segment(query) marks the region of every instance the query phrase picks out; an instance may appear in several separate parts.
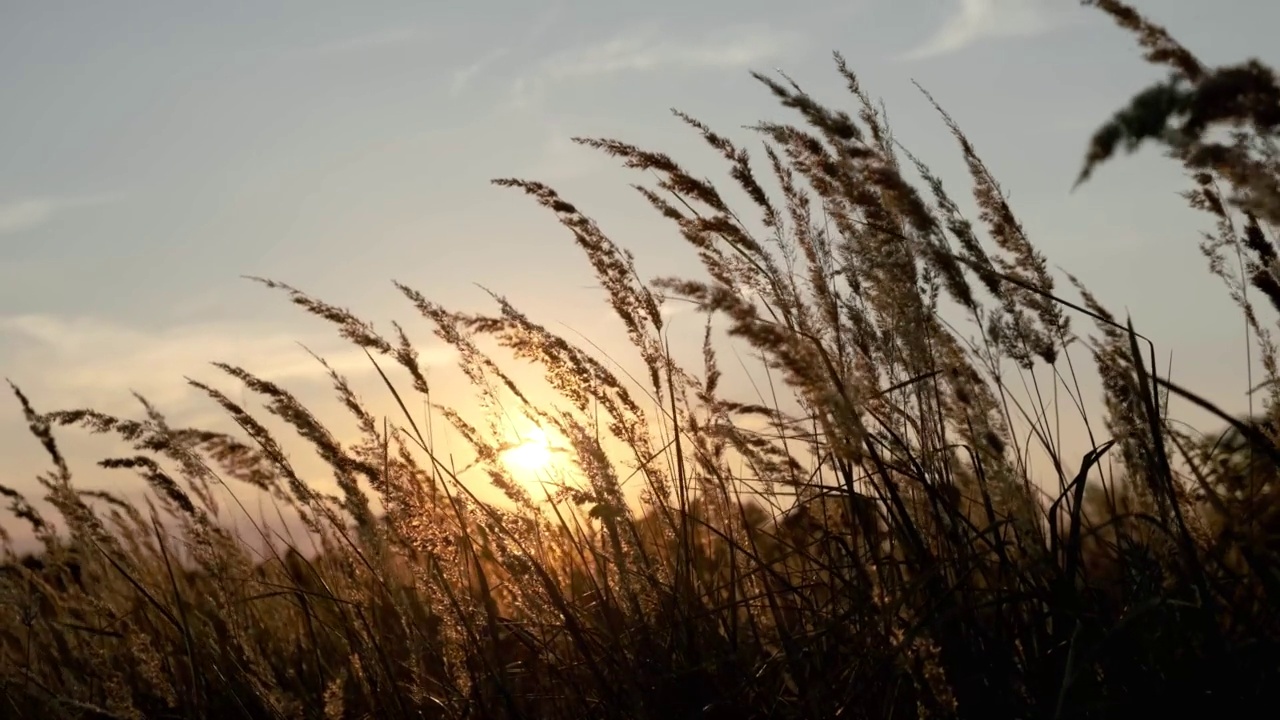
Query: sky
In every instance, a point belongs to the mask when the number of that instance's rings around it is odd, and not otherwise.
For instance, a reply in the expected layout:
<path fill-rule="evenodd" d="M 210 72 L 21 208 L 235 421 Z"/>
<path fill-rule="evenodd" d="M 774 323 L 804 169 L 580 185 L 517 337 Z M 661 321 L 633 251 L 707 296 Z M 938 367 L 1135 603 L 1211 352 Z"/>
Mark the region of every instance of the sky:
<path fill-rule="evenodd" d="M 613 137 L 671 154 L 702 172 L 719 171 L 718 159 L 667 110 L 678 107 L 754 149 L 747 125 L 763 119 L 793 120 L 748 73 L 781 68 L 818 98 L 851 108 L 830 54 L 841 51 L 870 94 L 883 99 L 900 140 L 958 190 L 968 185 L 955 143 L 911 81 L 924 85 L 960 124 L 1003 185 L 1031 235 L 1055 265 L 1071 271 L 1174 358 L 1174 379 L 1223 397 L 1243 396 L 1243 334 L 1224 292 L 1207 274 L 1196 244 L 1204 224 L 1176 194 L 1187 186 L 1174 165 L 1153 151 L 1118 160 L 1072 193 L 1090 131 L 1161 73 L 1142 63 L 1132 37 L 1072 0 L 732 0 L 621 2 L 330 2 L 2 2 L 0 9 L 0 374 L 23 387 L 41 409 L 87 405 L 130 413 L 135 389 L 175 415 L 199 418 L 210 409 L 182 378 L 217 379 L 209 360 L 233 361 L 293 387 L 323 389 L 323 377 L 301 342 L 350 373 L 370 375 L 366 361 L 280 295 L 242 279 L 248 274 L 284 281 L 386 327 L 395 318 L 423 342 L 424 361 L 449 362 L 390 282 L 396 279 L 455 309 L 493 309 L 481 286 L 501 293 L 538 320 L 594 338 L 621 338 L 585 261 L 554 217 L 515 191 L 493 187 L 489 178 L 511 176 L 546 181 L 598 220 L 649 277 L 684 270 L 691 256 L 679 236 L 626 185 L 643 179 L 568 139 L 578 135 Z M 1272 30 L 1280 24 L 1280 4 L 1262 0 L 1150 0 L 1134 2 L 1212 65 L 1254 57 L 1280 65 Z M 0 453 L 12 460 L 0 482 L 25 488 L 45 460 L 25 431 L 15 402 L 0 403 Z"/>

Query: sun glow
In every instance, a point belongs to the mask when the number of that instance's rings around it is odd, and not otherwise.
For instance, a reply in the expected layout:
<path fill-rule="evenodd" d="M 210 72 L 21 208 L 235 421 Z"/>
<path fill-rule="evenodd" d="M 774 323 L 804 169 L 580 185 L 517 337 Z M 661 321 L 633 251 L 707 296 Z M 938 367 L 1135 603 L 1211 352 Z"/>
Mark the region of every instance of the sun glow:
<path fill-rule="evenodd" d="M 536 427 L 525 434 L 520 443 L 506 450 L 502 454 L 503 461 L 509 465 L 512 469 L 529 473 L 538 473 L 547 469 L 551 466 L 553 459 L 553 452 L 549 441 L 544 432 Z"/>

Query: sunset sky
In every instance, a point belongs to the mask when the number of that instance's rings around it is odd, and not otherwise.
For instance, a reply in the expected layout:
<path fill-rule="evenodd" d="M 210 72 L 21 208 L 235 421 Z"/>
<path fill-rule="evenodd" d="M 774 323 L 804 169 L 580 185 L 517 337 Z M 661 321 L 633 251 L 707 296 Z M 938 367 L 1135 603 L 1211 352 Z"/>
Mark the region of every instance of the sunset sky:
<path fill-rule="evenodd" d="M 681 108 L 760 154 L 748 123 L 792 119 L 747 72 L 780 68 L 819 98 L 849 108 L 830 51 L 842 51 L 870 94 L 883 98 L 899 138 L 963 196 L 968 180 L 947 129 L 910 82 L 919 81 L 961 124 L 1011 197 L 1013 207 L 1053 263 L 1075 273 L 1121 316 L 1127 309 L 1185 384 L 1238 400 L 1244 391 L 1241 324 L 1195 248 L 1203 221 L 1183 208 L 1179 170 L 1153 150 L 1112 163 L 1074 194 L 1070 189 L 1092 129 L 1160 73 L 1142 63 L 1133 38 L 1071 0 L 940 0 L 552 2 L 16 2 L 0 4 L 0 373 L 23 387 L 41 408 L 88 405 L 128 412 L 134 388 L 175 414 L 204 412 L 209 404 L 184 387 L 183 376 L 217 379 L 207 360 L 235 361 L 294 387 L 324 387 L 319 369 L 296 343 L 305 343 L 355 374 L 368 373 L 367 361 L 281 296 L 240 278 L 252 274 L 288 282 L 386 327 L 393 318 L 406 324 L 431 360 L 435 341 L 390 283 L 397 279 L 454 308 L 490 309 L 480 285 L 498 291 L 538 320 L 594 337 L 618 337 L 587 264 L 554 218 L 522 195 L 487 184 L 492 177 L 513 176 L 550 182 L 634 253 L 645 277 L 681 271 L 692 257 L 677 234 L 626 185 L 644 179 L 568 139 L 576 135 L 612 137 L 668 152 L 701 174 L 719 173 L 718 159 L 667 110 Z M 1263 0 L 1149 0 L 1135 3 L 1211 64 L 1254 56 L 1276 65 L 1280 4 Z M 13 401 L 0 404 L 0 451 L 7 460 L 5 483 L 22 487 L 44 462 Z M 684 327 L 697 336 L 701 320 L 692 316 Z"/>

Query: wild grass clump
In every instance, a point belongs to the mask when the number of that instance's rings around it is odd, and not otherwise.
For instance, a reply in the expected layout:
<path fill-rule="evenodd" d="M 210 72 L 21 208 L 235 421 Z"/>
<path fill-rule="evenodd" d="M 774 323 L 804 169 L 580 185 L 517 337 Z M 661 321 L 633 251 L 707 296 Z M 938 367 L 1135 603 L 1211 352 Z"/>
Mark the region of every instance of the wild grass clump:
<path fill-rule="evenodd" d="M 629 255 L 578 207 L 538 181 L 499 179 L 552 211 L 585 253 L 638 354 L 639 374 L 563 338 L 498 296 L 493 314 L 455 313 L 405 285 L 396 285 L 456 356 L 477 402 L 460 410 L 438 404 L 406 330 L 385 336 L 346 310 L 264 279 L 368 353 L 401 415 L 393 423 L 370 410 L 343 376 L 324 366 L 358 433 L 341 437 L 286 389 L 237 366 L 217 366 L 266 405 L 263 417 L 212 385 L 191 381 L 240 427 L 236 434 L 172 426 L 148 403 L 137 421 L 84 410 L 41 412 L 15 387 L 23 412 L 53 464 L 39 480 L 58 527 L 20 493 L 0 486 L 16 518 L 31 525 L 43 552 L 20 559 L 9 544 L 0 593 L 0 715 L 39 718 L 1004 718 L 1230 714 L 1274 705 L 1279 681 L 1280 387 L 1270 313 L 1280 308 L 1274 231 L 1280 222 L 1279 92 L 1274 72 L 1255 62 L 1214 70 L 1122 2 L 1096 0 L 1172 73 L 1101 129 L 1090 146 L 1082 179 L 1120 148 L 1161 141 L 1191 174 L 1187 200 L 1214 220 L 1201 249 L 1247 319 L 1262 408 L 1239 421 L 1161 376 L 1152 343 L 1110 313 L 1073 277 L 1081 301 L 1068 301 L 974 146 L 939 107 L 968 167 L 976 223 L 924 163 L 903 149 L 852 71 L 835 58 L 855 102 L 854 115 L 824 106 L 787 78 L 756 77 L 803 123 L 760 123 L 764 162 L 686 114 L 676 113 L 726 162 L 731 185 L 713 186 L 667 156 L 613 140 L 579 139 L 654 179 L 636 190 L 695 248 L 702 273 L 642 282 Z M 78 488 L 53 433 L 68 426 L 114 436 L 128 449 L 101 466 L 138 473 L 151 490 L 142 504 Z M 542 484 L 522 483 L 502 459 L 509 418 L 532 421 L 566 447 L 566 462 Z M 669 346 L 663 304 L 678 297 L 708 316 L 699 366 L 679 364 Z M 753 351 L 768 386 L 753 402 L 725 397 L 720 355 L 731 342 Z M 435 421 L 445 420 L 492 486 L 486 495 L 437 447 Z M 1219 415 L 1229 431 L 1219 437 L 1189 431 L 1169 414 L 1171 395 Z M 538 403 L 499 355 L 539 367 L 559 401 Z M 304 477 L 287 444 L 302 440 L 333 477 Z M 1061 405 L 1075 408 L 1088 451 L 1069 452 Z M 278 523 L 255 517 L 241 499 L 257 492 L 273 497 Z M 1089 417 L 1086 369 L 1100 377 L 1105 416 Z M 230 516 L 253 521 L 249 534 L 227 530 Z"/>

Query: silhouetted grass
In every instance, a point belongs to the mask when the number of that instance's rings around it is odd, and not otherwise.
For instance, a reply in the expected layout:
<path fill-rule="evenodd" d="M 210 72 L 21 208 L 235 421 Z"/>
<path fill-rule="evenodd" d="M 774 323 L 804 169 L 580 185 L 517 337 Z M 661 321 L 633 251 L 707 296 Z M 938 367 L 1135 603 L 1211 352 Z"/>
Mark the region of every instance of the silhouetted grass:
<path fill-rule="evenodd" d="M 667 156 L 613 140 L 579 139 L 653 179 L 638 190 L 696 250 L 702 272 L 644 283 L 626 252 L 580 209 L 538 181 L 498 180 L 552 210 L 588 258 L 645 369 L 636 379 L 596 352 L 559 336 L 497 296 L 493 315 L 455 313 L 402 284 L 399 289 L 456 354 L 477 401 L 462 411 L 436 404 L 413 344 L 398 324 L 388 338 L 354 315 L 278 282 L 261 280 L 365 350 L 402 416 L 376 418 L 338 372 L 328 373 L 359 434 L 340 438 L 287 390 L 240 367 L 217 366 L 267 406 L 263 419 L 217 388 L 191 380 L 241 428 L 237 435 L 171 426 L 147 403 L 140 421 L 83 410 L 41 412 L 13 389 L 52 466 L 39 481 L 62 526 L 56 531 L 20 493 L 0 486 L 16 519 L 30 524 L 44 551 L 21 559 L 8 543 L 0 585 L 0 716 L 43 718 L 1085 718 L 1253 714 L 1275 704 L 1280 678 L 1278 619 L 1280 386 L 1269 312 L 1280 308 L 1274 232 L 1280 221 L 1280 97 L 1274 72 L 1256 62 L 1214 70 L 1121 2 L 1095 0 L 1172 73 L 1099 130 L 1088 149 L 1082 180 L 1120 148 L 1162 141 L 1190 174 L 1189 202 L 1215 222 L 1202 250 L 1247 319 L 1263 409 L 1241 422 L 1161 376 L 1152 345 L 1071 278 L 1081 300 L 1067 301 L 971 142 L 939 108 L 965 159 L 979 218 L 972 223 L 932 171 L 900 146 L 854 74 L 836 57 L 855 103 L 854 115 L 824 106 L 786 78 L 757 77 L 803 124 L 760 123 L 765 163 L 689 116 L 677 114 L 725 160 L 733 184 L 715 188 Z M 152 491 L 143 505 L 77 488 L 53 432 L 68 425 L 120 438 L 124 452 L 100 464 L 140 474 Z M 503 422 L 527 417 L 567 448 L 565 465 L 542 487 L 520 482 L 502 462 Z M 770 400 L 745 402 L 724 397 L 714 324 L 758 355 Z M 701 367 L 681 367 L 667 350 L 665 299 L 686 299 L 709 317 Z M 465 441 L 501 499 L 483 500 L 437 448 L 432 426 L 443 419 Z M 337 495 L 320 491 L 331 480 L 303 478 L 267 422 L 289 426 L 330 468 Z M 558 402 L 535 404 L 484 344 L 541 368 Z M 1227 433 L 1201 436 L 1168 417 L 1170 393 L 1220 415 Z M 292 538 L 237 505 L 246 493 L 266 493 L 306 530 Z M 1065 455 L 1060 405 L 1073 405 L 1093 446 L 1082 458 Z M 1106 415 L 1090 418 L 1077 368 L 1099 375 Z M 228 516 L 252 519 L 258 536 L 231 534 Z"/>

